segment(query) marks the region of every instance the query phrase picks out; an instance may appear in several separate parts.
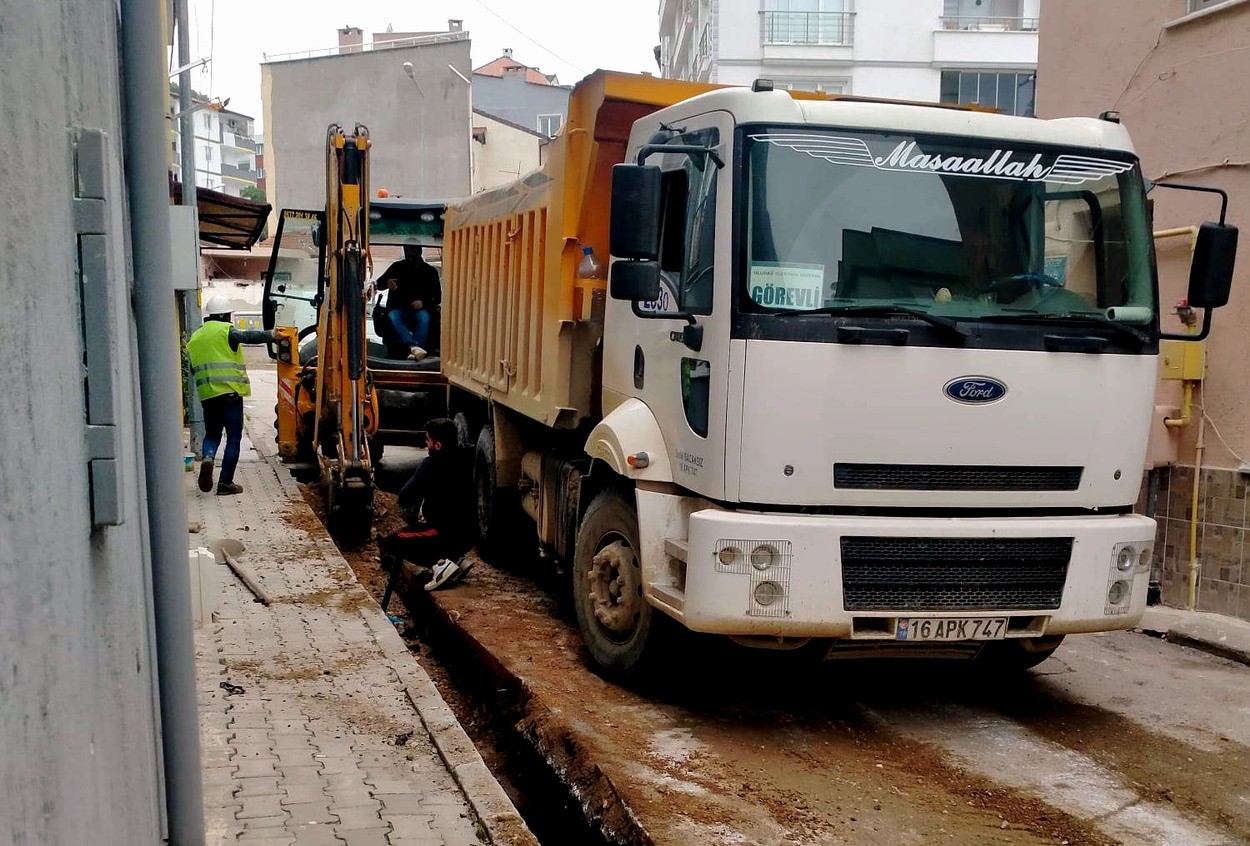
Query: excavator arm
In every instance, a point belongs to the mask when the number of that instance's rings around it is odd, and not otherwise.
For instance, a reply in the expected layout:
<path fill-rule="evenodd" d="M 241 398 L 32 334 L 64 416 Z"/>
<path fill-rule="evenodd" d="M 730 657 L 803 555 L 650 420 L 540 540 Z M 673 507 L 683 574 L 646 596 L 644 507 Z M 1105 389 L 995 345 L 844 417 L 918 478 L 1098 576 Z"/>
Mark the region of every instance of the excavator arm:
<path fill-rule="evenodd" d="M 377 400 L 367 365 L 366 282 L 369 271 L 369 198 L 368 185 L 370 141 L 367 128 L 358 124 L 350 135 L 336 124 L 327 130 L 326 199 L 323 238 L 326 259 L 324 298 L 319 308 L 316 372 L 315 426 L 313 434 L 327 496 L 327 518 L 332 530 L 344 537 L 367 537 L 371 523 L 374 485 L 369 439 L 377 430 Z"/>

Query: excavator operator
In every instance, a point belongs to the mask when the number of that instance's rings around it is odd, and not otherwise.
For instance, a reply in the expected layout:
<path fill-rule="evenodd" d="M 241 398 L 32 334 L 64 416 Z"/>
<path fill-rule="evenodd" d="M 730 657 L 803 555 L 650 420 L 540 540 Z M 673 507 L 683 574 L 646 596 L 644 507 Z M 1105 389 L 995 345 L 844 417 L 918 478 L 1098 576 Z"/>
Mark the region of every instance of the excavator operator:
<path fill-rule="evenodd" d="M 438 271 L 423 259 L 421 246 L 404 245 L 405 258 L 391 264 L 378 280 L 378 288 L 387 287 L 387 318 L 398 340 L 410 350 L 409 358 L 417 362 L 427 355 L 426 345 L 429 337 L 433 313 L 437 308 L 441 299 Z"/>

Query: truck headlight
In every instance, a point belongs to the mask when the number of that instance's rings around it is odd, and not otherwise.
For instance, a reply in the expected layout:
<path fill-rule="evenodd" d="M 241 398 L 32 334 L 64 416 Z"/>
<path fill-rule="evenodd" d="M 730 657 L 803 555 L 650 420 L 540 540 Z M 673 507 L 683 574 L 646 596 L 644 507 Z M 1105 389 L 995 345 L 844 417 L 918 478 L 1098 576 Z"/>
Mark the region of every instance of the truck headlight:
<path fill-rule="evenodd" d="M 1121 572 L 1129 572 L 1136 562 L 1136 552 L 1133 547 L 1125 546 L 1120 549 L 1116 559 L 1116 568 Z"/>
<path fill-rule="evenodd" d="M 1117 606 L 1123 604 L 1128 598 L 1131 591 L 1131 586 L 1130 582 L 1121 579 L 1113 582 L 1108 589 L 1107 598 L 1108 605 Z"/>
<path fill-rule="evenodd" d="M 753 549 L 750 556 L 751 563 L 754 568 L 760 571 L 766 570 L 773 566 L 777 562 L 779 555 L 778 550 L 773 546 L 769 544 L 762 544 Z"/>
<path fill-rule="evenodd" d="M 762 581 L 756 585 L 753 591 L 755 602 L 761 606 L 769 606 L 776 602 L 784 596 L 784 590 L 782 586 L 772 581 Z"/>
<path fill-rule="evenodd" d="M 725 546 L 718 551 L 717 558 L 721 565 L 727 567 L 731 567 L 739 562 L 743 554 L 742 550 L 734 546 Z"/>

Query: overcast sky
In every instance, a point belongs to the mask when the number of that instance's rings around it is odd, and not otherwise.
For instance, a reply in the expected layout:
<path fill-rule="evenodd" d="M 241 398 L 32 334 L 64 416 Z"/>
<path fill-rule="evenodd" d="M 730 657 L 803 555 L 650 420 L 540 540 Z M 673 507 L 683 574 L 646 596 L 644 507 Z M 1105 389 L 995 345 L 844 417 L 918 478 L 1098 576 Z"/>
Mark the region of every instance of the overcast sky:
<path fill-rule="evenodd" d="M 472 38 L 472 60 L 475 68 L 502 54 L 503 48 L 512 48 L 515 60 L 557 74 L 562 84 L 571 84 L 598 68 L 634 72 L 657 72 L 652 50 L 658 39 L 658 0 L 395 0 L 354 0 L 349 4 L 324 0 L 191 0 L 192 29 L 199 35 L 191 43 L 193 59 L 213 55 L 210 66 L 191 72 L 194 90 L 231 100 L 228 108 L 261 119 L 259 64 L 264 56 L 337 46 L 337 29 L 349 25 L 364 29 L 366 39 L 391 25 L 395 31 L 445 31 L 448 18 L 460 18 Z"/>

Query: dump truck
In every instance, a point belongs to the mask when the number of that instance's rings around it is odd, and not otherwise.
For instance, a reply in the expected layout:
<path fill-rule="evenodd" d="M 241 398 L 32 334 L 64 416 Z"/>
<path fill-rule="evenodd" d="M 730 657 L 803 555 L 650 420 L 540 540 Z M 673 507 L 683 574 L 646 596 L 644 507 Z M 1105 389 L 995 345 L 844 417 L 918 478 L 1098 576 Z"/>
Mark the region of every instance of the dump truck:
<path fill-rule="evenodd" d="M 1135 513 L 1151 424 L 1161 333 L 1147 182 L 1119 116 L 1041 120 L 972 109 L 774 90 L 766 80 L 735 89 L 597 71 L 573 89 L 566 123 L 538 171 L 449 207 L 445 235 L 442 369 L 451 385 L 450 408 L 476 453 L 477 510 L 484 554 L 507 558 L 537 546 L 570 570 L 573 608 L 590 658 L 606 673 L 629 674 L 648 665 L 674 624 L 762 649 L 816 649 L 823 656 L 973 657 L 1000 668 L 1030 667 L 1050 655 L 1067 634 L 1132 628 L 1144 610 L 1155 522 Z M 1201 226 L 1195 249 L 1188 303 L 1209 311 L 1227 302 L 1237 233 L 1221 219 Z"/>

